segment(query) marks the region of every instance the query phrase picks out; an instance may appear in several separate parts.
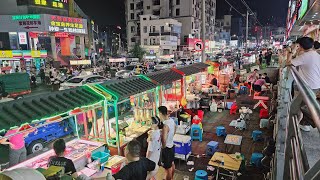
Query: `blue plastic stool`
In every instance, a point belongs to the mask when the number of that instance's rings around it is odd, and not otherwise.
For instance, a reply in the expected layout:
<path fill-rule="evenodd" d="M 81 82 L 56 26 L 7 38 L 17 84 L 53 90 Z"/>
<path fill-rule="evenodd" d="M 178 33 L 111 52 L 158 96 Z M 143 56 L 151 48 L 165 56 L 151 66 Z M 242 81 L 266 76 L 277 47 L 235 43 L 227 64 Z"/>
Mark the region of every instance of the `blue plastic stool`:
<path fill-rule="evenodd" d="M 217 136 L 226 136 L 226 131 L 225 127 L 221 126 L 217 126 L 219 127 L 216 127 L 216 132 Z"/>
<path fill-rule="evenodd" d="M 254 141 L 256 141 L 254 142 L 259 141 L 263 139 L 262 136 L 262 131 L 256 130 L 255 129 L 252 133 L 253 142 Z"/>
<path fill-rule="evenodd" d="M 256 166 L 257 167 L 261 167 L 261 161 L 263 158 L 263 154 L 259 153 L 253 153 L 251 157 L 250 164 L 252 164 Z"/>
<path fill-rule="evenodd" d="M 202 170 L 197 170 L 195 174 L 195 180 L 208 180 L 208 175 L 206 171 Z"/>
<path fill-rule="evenodd" d="M 218 147 L 219 143 L 214 141 L 210 141 L 207 145 L 206 150 L 206 155 L 208 156 L 212 156 L 218 149 Z"/>
<path fill-rule="evenodd" d="M 246 86 L 241 86 L 239 92 L 240 95 L 248 94 L 248 87 Z"/>
<path fill-rule="evenodd" d="M 191 127 L 191 139 L 194 140 L 200 140 L 198 141 L 202 142 L 202 136 L 203 132 L 201 126 L 198 124 L 193 124 Z"/>

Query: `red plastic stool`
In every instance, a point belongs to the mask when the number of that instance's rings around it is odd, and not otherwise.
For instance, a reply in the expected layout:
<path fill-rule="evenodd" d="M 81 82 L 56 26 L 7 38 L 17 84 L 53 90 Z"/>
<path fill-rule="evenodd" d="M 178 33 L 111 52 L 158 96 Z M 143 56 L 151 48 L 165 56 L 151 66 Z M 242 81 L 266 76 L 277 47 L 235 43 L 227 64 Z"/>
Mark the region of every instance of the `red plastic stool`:
<path fill-rule="evenodd" d="M 199 110 L 198 109 L 197 114 L 201 121 L 202 122 L 204 114 L 204 111 L 203 110 Z"/>
<path fill-rule="evenodd" d="M 237 107 L 236 103 L 233 103 L 230 109 L 230 116 L 232 114 L 236 114 L 237 112 L 238 107 Z"/>
<path fill-rule="evenodd" d="M 259 114 L 260 119 L 262 119 L 269 118 L 269 114 L 268 109 L 261 109 L 260 112 L 260 116 Z"/>

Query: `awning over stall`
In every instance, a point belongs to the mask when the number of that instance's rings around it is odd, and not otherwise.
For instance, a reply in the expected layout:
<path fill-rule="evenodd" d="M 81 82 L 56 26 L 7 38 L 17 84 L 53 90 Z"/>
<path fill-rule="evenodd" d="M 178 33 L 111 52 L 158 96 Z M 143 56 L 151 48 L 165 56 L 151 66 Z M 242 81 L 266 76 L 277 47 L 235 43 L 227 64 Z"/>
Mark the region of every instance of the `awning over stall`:
<path fill-rule="evenodd" d="M 101 86 L 115 95 L 120 99 L 117 100 L 122 100 L 130 97 L 130 96 L 145 92 L 146 91 L 156 88 L 157 85 L 144 77 L 140 76 L 142 77 L 134 77 L 126 79 L 118 80 L 114 80 L 108 81 L 105 83 L 97 86 Z"/>
<path fill-rule="evenodd" d="M 202 63 L 198 63 L 192 64 L 197 68 L 198 68 L 202 70 L 204 70 L 210 66 L 209 64 L 204 63 L 200 62 Z"/>
<path fill-rule="evenodd" d="M 181 72 L 186 76 L 187 76 L 198 73 L 202 72 L 203 70 L 209 66 L 210 65 L 208 65 L 204 63 L 197 63 L 187 66 L 182 67 L 177 69 L 177 70 Z"/>
<path fill-rule="evenodd" d="M 171 69 L 170 70 L 166 70 L 160 71 L 153 73 L 145 75 L 152 80 L 153 80 L 159 84 L 160 85 L 164 85 L 169 84 L 175 81 L 179 80 L 183 78 L 183 76 L 177 72 Z"/>
<path fill-rule="evenodd" d="M 7 130 L 14 126 L 19 126 L 25 123 L 30 123 L 34 120 L 39 120 L 52 117 L 61 114 L 66 113 L 76 108 L 86 106 L 97 103 L 103 100 L 103 97 L 93 92 L 90 88 L 86 87 L 80 87 L 62 91 L 49 93 L 42 95 L 34 96 L 8 102 L 0 104 L 0 131 L 4 129 Z"/>

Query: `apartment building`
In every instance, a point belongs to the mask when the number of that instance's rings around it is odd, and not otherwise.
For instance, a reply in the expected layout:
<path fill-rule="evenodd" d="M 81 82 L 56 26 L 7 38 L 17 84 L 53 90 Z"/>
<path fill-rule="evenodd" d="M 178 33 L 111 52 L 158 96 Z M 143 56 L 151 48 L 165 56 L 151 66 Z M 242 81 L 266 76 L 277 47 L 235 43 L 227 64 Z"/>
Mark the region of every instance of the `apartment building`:
<path fill-rule="evenodd" d="M 128 45 L 128 50 L 136 44 L 142 44 L 140 35 L 141 29 L 140 15 L 154 15 L 159 17 L 159 19 L 174 19 L 178 21 L 182 24 L 181 33 L 181 44 L 186 44 L 188 38 L 199 38 L 201 31 L 201 0 L 125 0 L 126 12 L 127 29 Z M 216 0 L 206 0 L 206 36 L 208 40 L 214 40 L 214 29 L 216 9 Z"/>
<path fill-rule="evenodd" d="M 141 45 L 148 51 L 155 52 L 155 54 L 159 56 L 162 55 L 169 55 L 174 53 L 180 43 L 180 39 L 181 29 L 182 24 L 176 20 L 171 18 L 165 19 L 160 19 L 159 16 L 149 15 L 140 15 L 140 26 L 141 24 L 140 33 L 140 39 Z"/>

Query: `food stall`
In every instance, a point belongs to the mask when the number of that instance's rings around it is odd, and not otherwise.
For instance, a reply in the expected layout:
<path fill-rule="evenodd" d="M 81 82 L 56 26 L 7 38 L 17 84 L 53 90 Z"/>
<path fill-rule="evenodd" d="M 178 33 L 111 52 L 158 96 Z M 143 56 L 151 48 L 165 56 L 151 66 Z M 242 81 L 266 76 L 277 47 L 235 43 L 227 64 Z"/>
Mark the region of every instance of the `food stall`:
<path fill-rule="evenodd" d="M 103 84 L 91 86 L 91 88 L 105 97 L 105 103 L 104 108 L 107 112 L 104 118 L 108 120 L 105 124 L 107 131 L 106 141 L 109 147 L 111 155 L 119 154 L 124 155 L 124 148 L 128 142 L 135 138 L 139 141 L 144 141 L 147 137 L 147 133 L 151 126 L 151 117 L 157 115 L 157 108 L 159 105 L 157 93 L 157 85 L 150 80 L 143 76 L 138 76 L 136 77 L 113 81 L 109 81 Z"/>
<path fill-rule="evenodd" d="M 157 72 L 148 74 L 145 76 L 156 82 L 159 86 L 159 97 L 160 105 L 166 106 L 167 107 L 169 112 L 172 112 L 172 116 L 176 116 L 175 114 L 179 108 L 181 98 L 184 97 L 183 87 L 183 76 L 175 70 L 171 69 L 167 70 L 159 71 Z"/>
<path fill-rule="evenodd" d="M 105 147 L 103 146 L 106 139 L 106 129 L 104 129 L 103 133 L 97 133 L 98 126 L 96 112 L 100 111 L 101 117 L 105 117 L 106 112 L 104 108 L 102 108 L 105 102 L 105 97 L 97 93 L 87 86 L 81 87 L 47 94 L 24 98 L 18 100 L 0 104 L 0 123 L 1 131 L 4 132 L 10 129 L 18 129 L 17 133 L 8 136 L 0 137 L 0 139 L 8 138 L 17 134 L 29 132 L 28 136 L 25 139 L 27 147 L 28 138 L 35 140 L 38 148 L 41 147 L 39 143 L 41 142 L 46 143 L 62 137 L 60 131 L 72 131 L 76 138 L 70 137 L 65 138 L 67 142 L 65 156 L 73 161 L 77 170 L 78 171 L 82 170 L 88 162 L 88 154 L 92 154 L 98 151 L 104 151 Z M 10 170 L 22 167 L 37 168 L 47 169 L 48 158 L 55 155 L 53 150 L 49 150 L 19 164 L 12 166 L 7 170 Z M 54 129 L 54 133 L 50 134 L 50 124 L 58 124 L 60 128 Z M 92 127 L 88 125 L 92 123 Z"/>
<path fill-rule="evenodd" d="M 208 76 L 208 72 L 207 74 L 206 70 L 209 65 L 204 63 L 196 63 L 194 64 L 176 69 L 182 76 L 183 74 L 183 84 L 184 90 L 183 88 L 183 93 L 187 100 L 189 100 L 191 99 L 187 97 L 193 96 L 195 94 L 199 94 L 194 92 L 201 92 L 202 90 L 202 86 L 204 86 L 209 83 L 210 78 Z M 190 98 L 193 99 L 195 98 Z"/>

